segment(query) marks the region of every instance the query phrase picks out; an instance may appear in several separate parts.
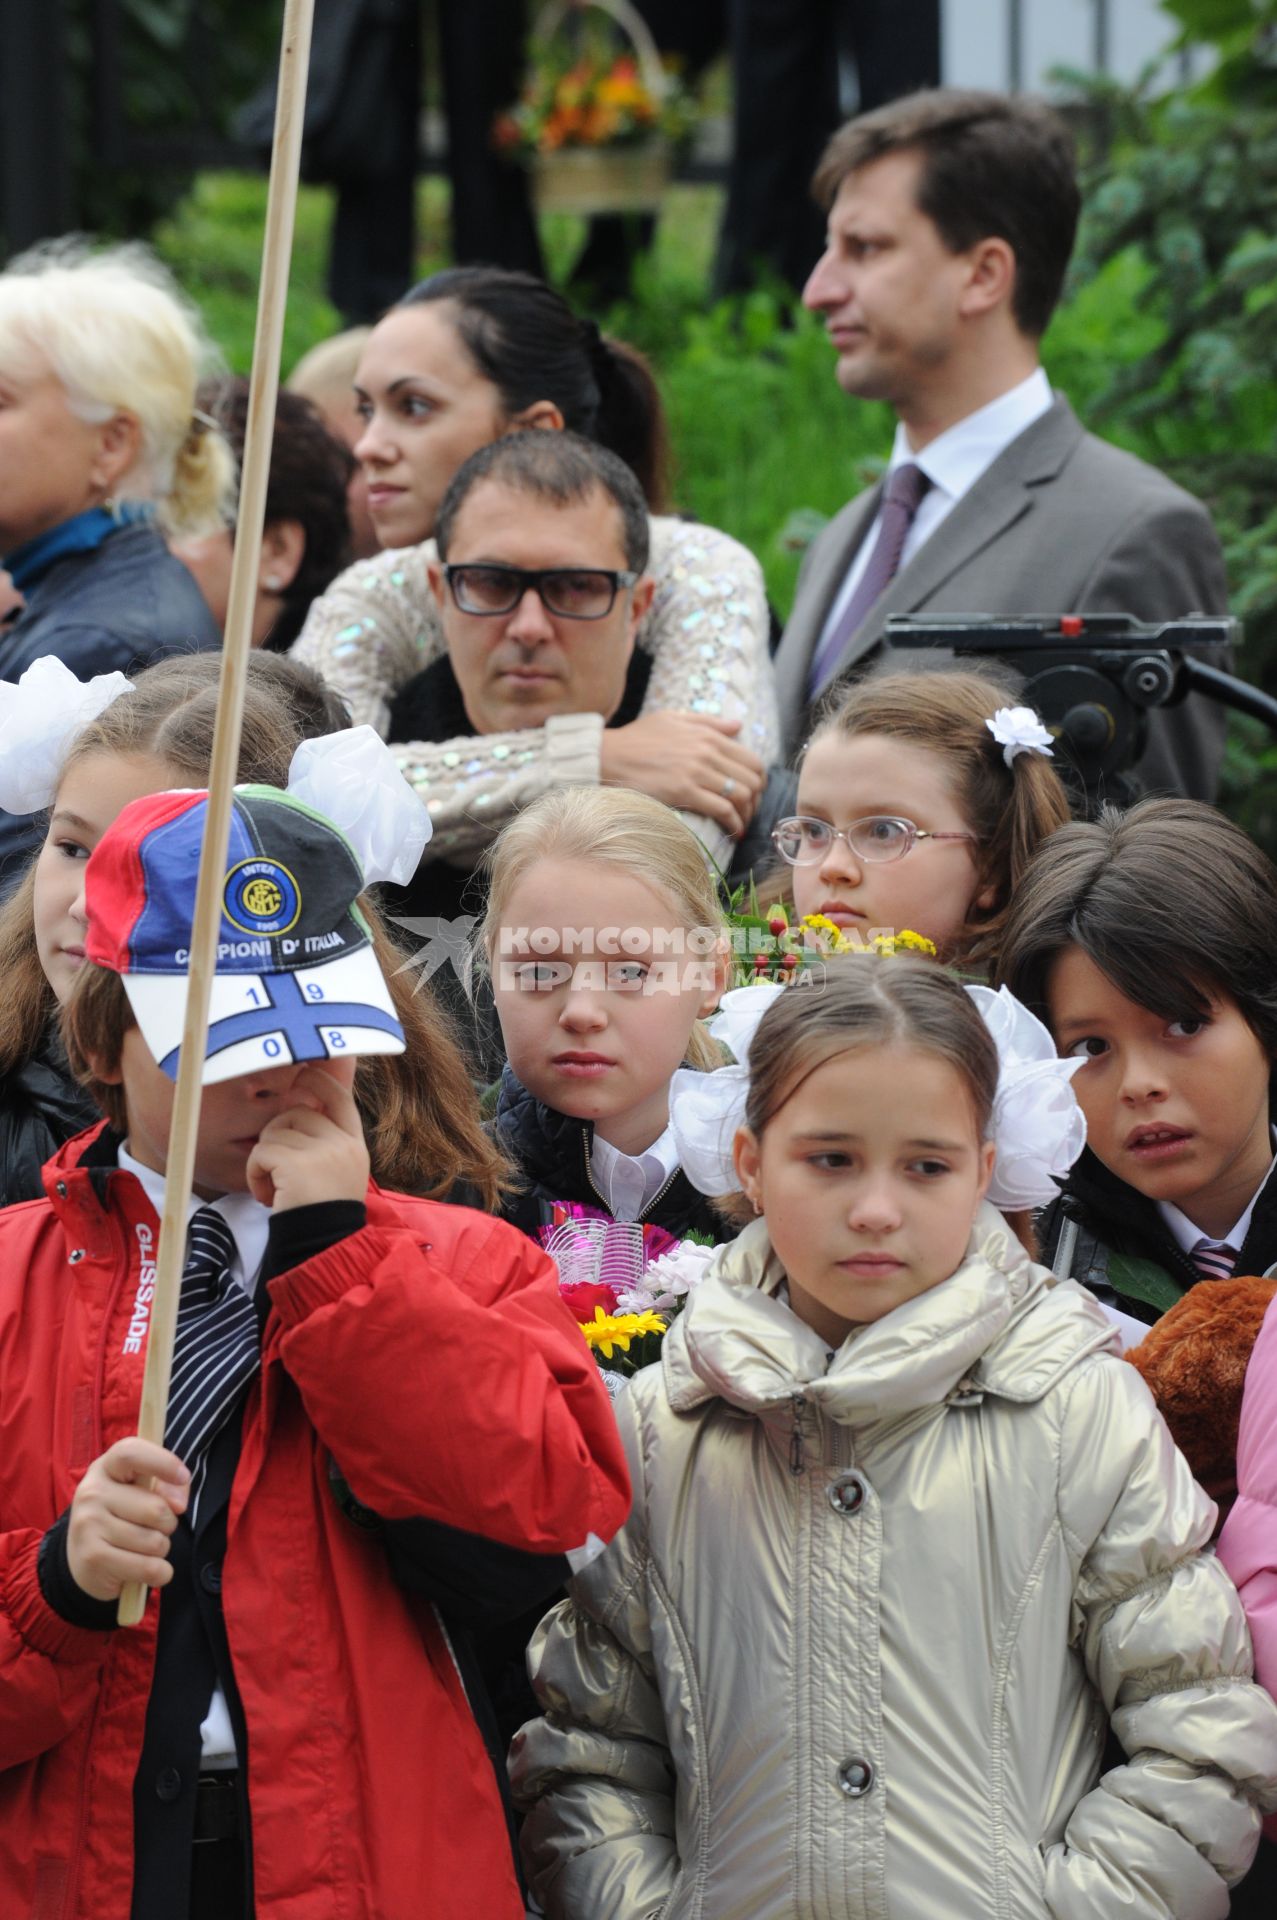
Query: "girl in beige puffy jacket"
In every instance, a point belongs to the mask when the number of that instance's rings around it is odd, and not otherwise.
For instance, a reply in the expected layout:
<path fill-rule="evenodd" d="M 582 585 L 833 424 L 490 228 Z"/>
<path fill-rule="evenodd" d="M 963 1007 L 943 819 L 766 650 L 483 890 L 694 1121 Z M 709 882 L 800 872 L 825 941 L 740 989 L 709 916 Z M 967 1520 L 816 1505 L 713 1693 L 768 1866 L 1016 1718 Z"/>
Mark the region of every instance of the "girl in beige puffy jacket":
<path fill-rule="evenodd" d="M 984 1196 L 994 1170 L 998 1054 L 972 998 L 927 962 L 860 958 L 831 965 L 823 992 L 782 994 L 757 1029 L 734 1164 L 758 1218 L 718 1259 L 665 1340 L 663 1363 L 640 1374 L 617 1404 L 636 1494 L 632 1520 L 537 1631 L 529 1657 L 544 1716 L 517 1735 L 511 1761 L 531 1885 L 551 1920 L 1218 1920 L 1255 1850 L 1261 1811 L 1277 1807 L 1277 1706 L 1253 1684 L 1249 1638 L 1237 1594 L 1209 1549 L 1214 1514 L 1091 1296 L 1030 1261 Z M 1110 1730 L 1124 1754 L 1102 1773 Z"/>

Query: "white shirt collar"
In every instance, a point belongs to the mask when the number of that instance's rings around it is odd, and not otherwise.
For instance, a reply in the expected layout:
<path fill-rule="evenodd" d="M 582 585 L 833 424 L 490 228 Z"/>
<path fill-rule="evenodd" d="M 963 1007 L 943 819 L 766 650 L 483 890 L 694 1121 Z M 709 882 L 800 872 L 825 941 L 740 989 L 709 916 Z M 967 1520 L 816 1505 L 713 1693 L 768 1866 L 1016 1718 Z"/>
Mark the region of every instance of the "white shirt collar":
<path fill-rule="evenodd" d="M 212 1206 L 224 1219 L 234 1238 L 238 1257 L 231 1276 L 252 1297 L 265 1256 L 272 1211 L 246 1192 L 225 1194 L 214 1201 L 204 1201 L 193 1195 L 188 1198 L 186 1224 L 202 1206 Z M 165 1176 L 142 1164 L 122 1145 L 118 1151 L 118 1166 L 137 1178 L 158 1216 L 162 1217 L 166 1186 Z"/>
<path fill-rule="evenodd" d="M 591 1172 L 594 1183 L 614 1219 L 635 1222 L 678 1166 L 678 1156 L 671 1129 L 667 1128 L 650 1146 L 637 1156 L 629 1156 L 595 1134 L 591 1146 Z"/>
<path fill-rule="evenodd" d="M 1182 1251 L 1191 1255 L 1195 1247 L 1204 1239 L 1212 1246 L 1230 1245 L 1235 1254 L 1240 1254 L 1250 1226 L 1254 1208 L 1277 1164 L 1275 1157 L 1245 1209 L 1227 1233 L 1216 1240 L 1207 1235 L 1173 1204 L 1163 1201 L 1155 1202 L 1165 1224 Z M 1272 1137 L 1277 1147 L 1277 1130 Z"/>
<path fill-rule="evenodd" d="M 916 454 L 911 447 L 903 423 L 898 423 L 888 470 L 912 461 L 926 474 L 933 487 L 956 501 L 969 491 L 1004 449 L 1055 403 L 1045 371 L 1039 366 L 1028 378 L 953 425 Z"/>

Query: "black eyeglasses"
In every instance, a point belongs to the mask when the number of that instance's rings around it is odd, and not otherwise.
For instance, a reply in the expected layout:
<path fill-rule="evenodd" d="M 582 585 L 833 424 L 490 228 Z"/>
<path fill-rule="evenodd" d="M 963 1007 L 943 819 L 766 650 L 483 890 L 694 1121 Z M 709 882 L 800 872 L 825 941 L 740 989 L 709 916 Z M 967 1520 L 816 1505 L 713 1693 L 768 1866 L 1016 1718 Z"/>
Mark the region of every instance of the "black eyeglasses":
<path fill-rule="evenodd" d="M 836 829 L 830 822 L 811 816 L 793 816 L 781 820 L 771 836 L 782 858 L 791 865 L 811 865 L 823 860 L 837 839 L 844 839 L 855 857 L 870 863 L 886 863 L 902 858 L 919 840 L 973 840 L 970 832 L 921 830 L 910 820 L 894 816 L 869 816 L 851 823 L 846 829 Z"/>
<path fill-rule="evenodd" d="M 446 564 L 443 570 L 457 608 L 465 613 L 484 617 L 512 613 L 529 589 L 536 591 L 549 614 L 577 620 L 599 620 L 611 612 L 619 590 L 634 587 L 639 576 L 636 572 L 599 569 L 562 568 L 531 570 L 496 564 Z"/>

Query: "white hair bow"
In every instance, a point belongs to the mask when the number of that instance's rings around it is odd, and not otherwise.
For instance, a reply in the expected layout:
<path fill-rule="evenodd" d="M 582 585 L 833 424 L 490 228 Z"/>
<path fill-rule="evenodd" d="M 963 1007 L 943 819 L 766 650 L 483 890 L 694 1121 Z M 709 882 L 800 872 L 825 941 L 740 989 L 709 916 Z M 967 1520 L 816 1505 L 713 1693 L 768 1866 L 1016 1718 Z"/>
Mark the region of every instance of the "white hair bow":
<path fill-rule="evenodd" d="M 52 804 L 66 757 L 74 738 L 122 694 L 132 690 L 134 684 L 120 672 L 110 672 L 82 682 L 59 658 L 50 654 L 37 659 L 15 683 L 0 681 L 0 810 L 17 815 L 34 813 Z"/>
<path fill-rule="evenodd" d="M 1085 1120 L 1070 1084 L 1083 1061 L 1059 1059 L 1047 1028 L 1007 990 L 967 986 L 999 1052 L 999 1075 L 990 1128 L 997 1159 L 988 1197 L 999 1209 L 1018 1210 L 1044 1204 L 1057 1196 L 1059 1181 L 1081 1153 L 1086 1137 Z M 670 1097 L 670 1125 L 683 1169 L 697 1190 L 718 1197 L 740 1190 L 731 1151 L 737 1130 L 744 1124 L 749 1087 L 748 1052 L 759 1023 L 777 995 L 792 990 L 769 983 L 736 989 L 725 996 L 710 1031 L 730 1047 L 737 1064 L 706 1073 L 681 1068 L 672 1078 Z"/>
<path fill-rule="evenodd" d="M 390 880 L 402 885 L 410 880 L 433 833 L 429 810 L 401 772 L 388 746 L 371 726 L 363 725 L 301 742 L 289 768 L 288 793 L 339 826 L 361 860 L 367 884 Z"/>
<path fill-rule="evenodd" d="M 1008 768 L 1012 767 L 1015 757 L 1021 753 L 1033 753 L 1053 758 L 1052 736 L 1033 709 L 1023 706 L 1000 708 L 984 722 L 997 743 L 1003 747 L 1003 758 Z"/>

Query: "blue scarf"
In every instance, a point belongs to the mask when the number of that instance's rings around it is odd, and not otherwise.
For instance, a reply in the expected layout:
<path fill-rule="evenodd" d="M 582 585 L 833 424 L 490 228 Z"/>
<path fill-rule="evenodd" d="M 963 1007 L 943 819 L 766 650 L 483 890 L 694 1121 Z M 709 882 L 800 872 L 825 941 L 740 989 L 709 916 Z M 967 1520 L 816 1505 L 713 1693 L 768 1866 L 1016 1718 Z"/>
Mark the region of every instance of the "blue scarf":
<path fill-rule="evenodd" d="M 72 554 L 92 552 L 123 527 L 151 517 L 155 509 L 148 503 L 128 502 L 111 511 L 101 506 L 78 514 L 21 545 L 3 562 L 16 588 L 25 593 L 41 579 L 59 559 Z"/>

